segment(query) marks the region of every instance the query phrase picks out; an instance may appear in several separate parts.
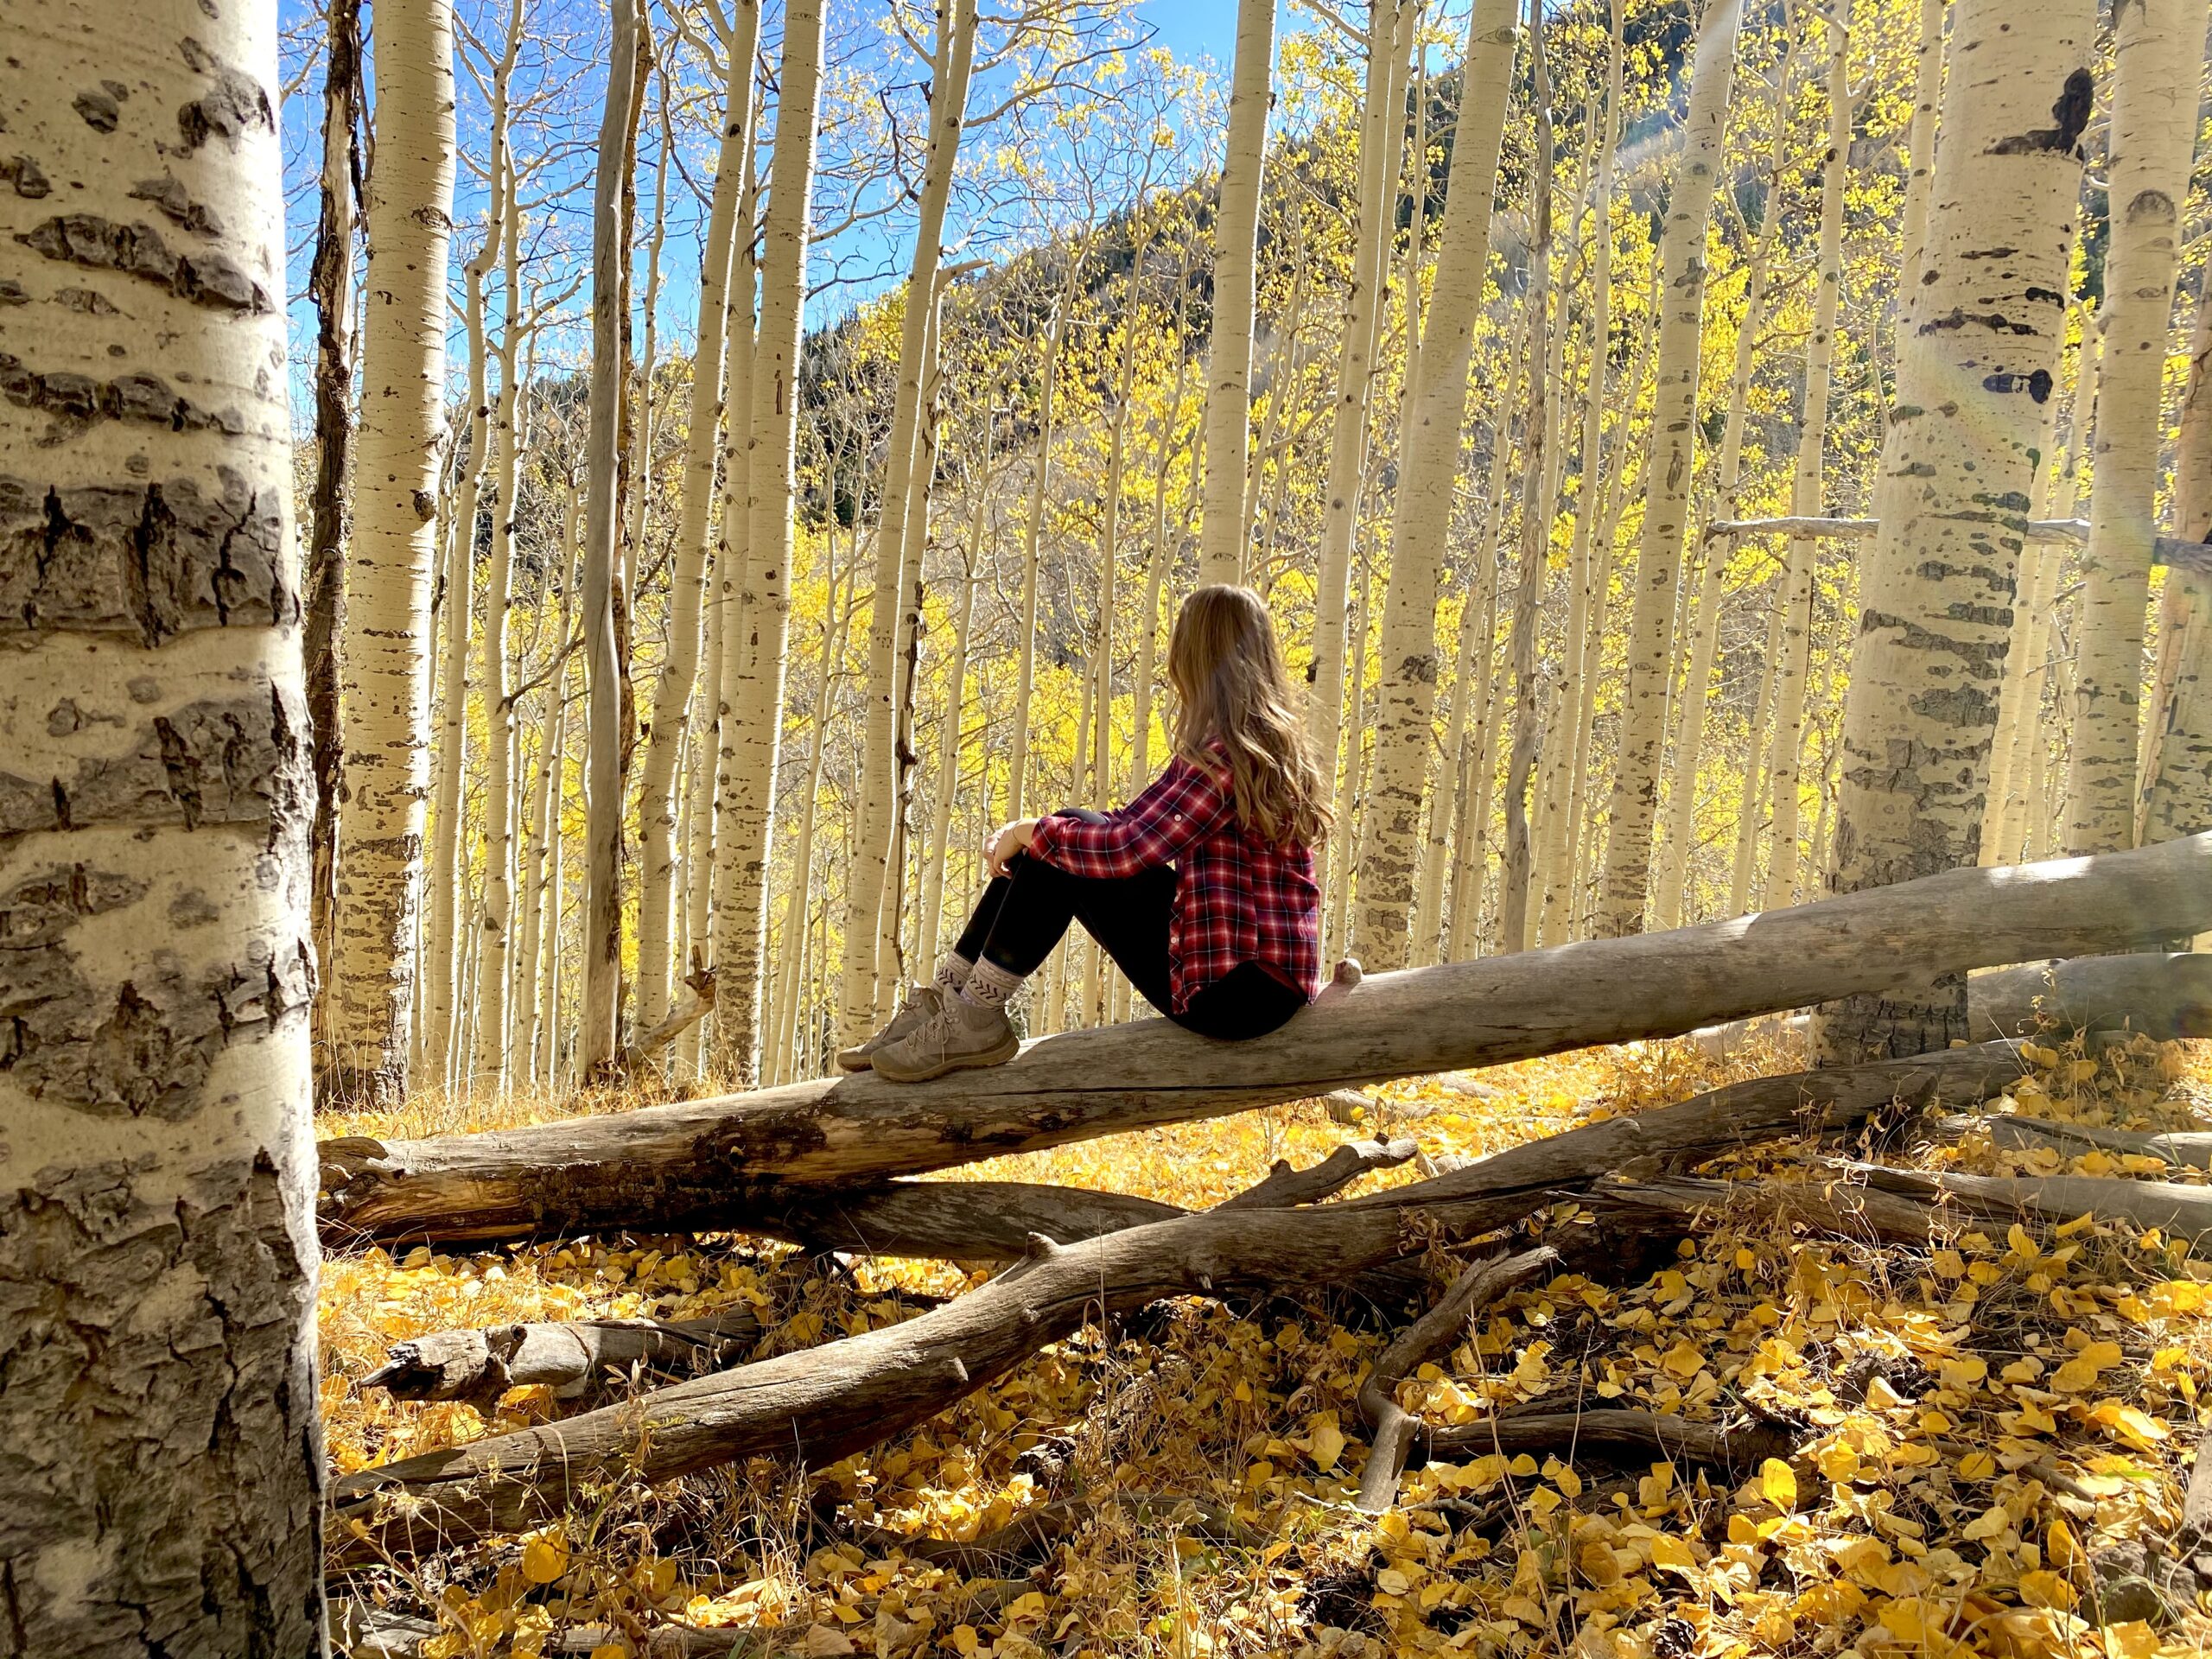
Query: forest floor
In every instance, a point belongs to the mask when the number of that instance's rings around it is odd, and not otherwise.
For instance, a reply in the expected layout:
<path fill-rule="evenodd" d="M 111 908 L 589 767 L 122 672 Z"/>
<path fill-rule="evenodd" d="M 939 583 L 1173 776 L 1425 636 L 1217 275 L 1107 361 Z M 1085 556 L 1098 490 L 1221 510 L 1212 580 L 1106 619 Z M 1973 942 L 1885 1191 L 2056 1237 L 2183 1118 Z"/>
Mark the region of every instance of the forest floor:
<path fill-rule="evenodd" d="M 1037 1656 L 1572 1653 L 1578 1659 L 1675 1659 L 1749 1654 L 2201 1656 L 2212 1626 L 2190 1596 L 2148 1597 L 2143 1551 L 2189 1554 L 2176 1538 L 2212 1370 L 2212 1261 L 2159 1236 L 2082 1220 L 2043 1230 L 1967 1224 L 1922 1249 L 1840 1242 L 1719 1217 L 1642 1282 L 1610 1287 L 1566 1276 L 1499 1304 L 1442 1365 L 1425 1367 L 1400 1393 L 1433 1422 L 1465 1423 L 1516 1402 L 1567 1395 L 1706 1421 L 1779 1417 L 1799 1433 L 1798 1452 L 1729 1480 L 1678 1465 L 1618 1465 L 1591 1456 L 1431 1463 L 1407 1475 L 1398 1509 L 1377 1518 L 1350 1506 L 1365 1449 L 1355 1394 L 1386 1332 L 1343 1304 L 1165 1305 L 1107 1332 L 1090 1326 L 907 1437 L 810 1473 L 766 1459 L 660 1489 L 618 1491 L 560 1528 L 371 1575 L 373 1597 L 440 1623 L 425 1659 L 550 1652 L 565 1627 L 599 1624 L 598 1659 L 644 1651 L 663 1622 L 756 1633 L 742 1652 Z M 741 1239 L 639 1237 L 461 1253 L 334 1255 L 323 1269 L 321 1340 L 328 1449 L 341 1472 L 554 1416 L 544 1389 L 512 1389 L 490 1420 L 465 1404 L 409 1405 L 353 1386 L 397 1339 L 437 1329 L 597 1315 L 689 1318 L 748 1303 L 764 1321 L 760 1357 L 904 1318 L 982 1278 L 938 1262 L 821 1259 Z M 1485 1071 L 1380 1090 L 1376 1127 L 1417 1138 L 1425 1154 L 1476 1154 L 1799 1061 L 1773 1046 L 1715 1061 L 1681 1042 L 1630 1046 Z M 963 1172 L 1113 1188 L 1199 1208 L 1253 1183 L 1278 1156 L 1313 1162 L 1351 1134 L 1313 1103 L 1072 1146 Z M 1995 1110 L 2156 1129 L 2212 1127 L 2212 1046 L 2138 1042 L 2092 1060 L 2049 1047 Z M 1976 1134 L 1948 1143 L 1891 1145 L 1888 1161 L 1994 1173 L 2145 1173 L 2202 1181 L 2146 1159 L 1999 1152 Z M 1027 1561 L 930 1563 L 899 1549 L 896 1538 L 972 1539 L 1056 1499 L 1083 1499 L 1079 1529 Z M 479 1127 L 465 1108 L 423 1100 L 405 1112 L 328 1122 L 326 1134 Z M 1726 1159 L 1729 1172 L 1822 1180 L 1809 1140 Z M 625 1103 L 519 1100 L 499 1122 Z M 1418 1178 L 1411 1166 L 1365 1177 L 1357 1192 Z"/>

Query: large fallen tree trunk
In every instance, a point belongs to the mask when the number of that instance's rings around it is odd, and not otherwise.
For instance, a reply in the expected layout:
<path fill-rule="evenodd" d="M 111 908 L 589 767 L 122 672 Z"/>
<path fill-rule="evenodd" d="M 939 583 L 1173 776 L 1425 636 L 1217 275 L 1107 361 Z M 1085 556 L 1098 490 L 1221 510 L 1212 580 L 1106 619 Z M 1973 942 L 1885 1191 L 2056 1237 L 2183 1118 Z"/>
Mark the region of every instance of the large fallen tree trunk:
<path fill-rule="evenodd" d="M 1820 1073 L 1747 1081 L 1680 1104 L 1599 1122 L 1490 1157 L 1446 1176 L 1345 1202 L 1300 1209 L 1228 1209 L 1175 1217 L 1065 1244 L 1039 1236 L 1014 1268 L 941 1308 L 900 1324 L 658 1391 L 625 1405 L 364 1471 L 336 1484 L 340 1560 L 357 1562 L 423 1550 L 534 1523 L 614 1478 L 670 1479 L 717 1463 L 762 1453 L 830 1461 L 899 1434 L 965 1396 L 1097 1313 L 1125 1311 L 1167 1296 L 1302 1288 L 1346 1283 L 1438 1243 L 1461 1242 L 1523 1217 L 1621 1166 L 1692 1160 L 1741 1143 L 1810 1127 L 1842 1127 L 1894 1100 L 1978 1100 L 2019 1071 L 2010 1045 L 1997 1044 Z"/>
<path fill-rule="evenodd" d="M 643 1375 L 704 1371 L 727 1366 L 758 1341 L 763 1327 L 750 1308 L 735 1308 L 701 1320 L 588 1319 L 442 1331 L 393 1343 L 385 1363 L 361 1378 L 357 1388 L 383 1388 L 397 1399 L 429 1402 L 454 1400 L 490 1406 L 513 1386 L 550 1385 L 558 1398 L 575 1398 Z"/>
<path fill-rule="evenodd" d="M 1901 976 L 2127 946 L 2212 925 L 2212 833 L 2127 852 L 1995 870 L 1966 869 L 1723 923 L 1374 976 L 1259 1040 L 1216 1044 L 1160 1020 L 1058 1035 L 1032 1045 L 1012 1064 L 905 1087 L 868 1075 L 483 1134 L 410 1141 L 351 1138 L 324 1143 L 321 1214 L 326 1239 L 504 1238 L 614 1226 L 657 1230 L 743 1226 L 791 1189 L 852 1185 L 1111 1133 L 1310 1096 L 1344 1085 L 1685 1032 L 1726 1019 L 1886 988 Z"/>
<path fill-rule="evenodd" d="M 1974 973 L 1968 977 L 1969 1022 L 1972 1032 L 1984 1037 L 2031 1035 L 2046 1029 L 2063 1038 L 2081 1033 L 2139 1033 L 2159 1040 L 2212 1037 L 2212 953 L 2140 953 L 2024 963 Z M 1802 1037 L 1810 1017 L 1801 1013 L 1773 1014 L 1703 1028 L 1691 1034 L 1702 1051 L 1723 1058 L 1750 1040 Z"/>
<path fill-rule="evenodd" d="M 1957 1115 L 1944 1119 L 1941 1127 L 1955 1134 L 1983 1131 L 1994 1147 L 2009 1150 L 2032 1151 L 2048 1149 L 2069 1157 L 2094 1150 L 2156 1159 L 2171 1165 L 2199 1168 L 2212 1167 L 2212 1131 L 2141 1131 L 2034 1118 L 2008 1114 Z"/>

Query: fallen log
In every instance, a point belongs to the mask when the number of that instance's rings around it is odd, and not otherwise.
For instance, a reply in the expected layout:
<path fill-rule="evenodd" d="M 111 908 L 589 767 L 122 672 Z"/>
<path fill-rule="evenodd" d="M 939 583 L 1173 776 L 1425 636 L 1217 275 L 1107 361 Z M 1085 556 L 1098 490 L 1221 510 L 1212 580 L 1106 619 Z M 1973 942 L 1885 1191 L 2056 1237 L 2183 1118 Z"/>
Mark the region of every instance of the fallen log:
<path fill-rule="evenodd" d="M 2194 1238 L 2212 1231 L 2212 1188 L 2157 1181 L 2062 1175 L 2025 1178 L 1907 1171 L 1878 1165 L 1842 1165 L 1842 1170 L 1875 1190 L 1948 1204 L 1971 1215 L 2000 1220 L 2026 1213 L 2060 1222 L 2088 1215 L 2101 1222 L 2123 1222 L 2140 1229 L 2156 1229 Z"/>
<path fill-rule="evenodd" d="M 779 1630 L 773 1633 L 746 1629 L 712 1630 L 684 1624 L 665 1623 L 632 1628 L 600 1624 L 575 1624 L 555 1631 L 539 1651 L 546 1655 L 588 1656 L 613 1645 L 626 1654 L 637 1651 L 631 1643 L 642 1639 L 641 1659 L 771 1659 L 771 1656 L 804 1654 L 806 1650 L 795 1632 Z M 329 1619 L 333 1650 L 345 1659 L 422 1659 L 442 1629 L 436 1621 L 398 1613 L 351 1599 L 334 1605 Z"/>
<path fill-rule="evenodd" d="M 2089 1149 L 2155 1158 L 2180 1167 L 2212 1168 L 2212 1131 L 2139 1131 L 2034 1118 L 2008 1114 L 1951 1116 L 1942 1120 L 1941 1127 L 1952 1134 L 1983 1131 L 1996 1147 L 2011 1150 L 2054 1149 L 2071 1157 Z"/>
<path fill-rule="evenodd" d="M 626 1404 L 360 1471 L 335 1484 L 337 1559 L 349 1563 L 418 1552 L 534 1523 L 611 1479 L 664 1480 L 749 1455 L 787 1455 L 828 1462 L 896 1436 L 973 1392 L 1095 1315 L 1120 1313 L 1173 1295 L 1278 1291 L 1345 1283 L 1438 1243 L 1463 1242 L 1526 1216 L 1603 1173 L 1632 1161 L 1698 1157 L 1812 1124 L 1834 1126 L 1865 1116 L 1896 1098 L 1980 1098 L 2019 1070 L 2010 1045 L 1998 1044 L 1791 1077 L 1753 1079 L 1675 1106 L 1601 1122 L 1489 1158 L 1446 1176 L 1349 1201 L 1291 1210 L 1227 1210 L 1178 1217 L 1064 1245 L 1040 1235 L 1017 1264 L 981 1287 L 912 1320 L 662 1389 Z"/>
<path fill-rule="evenodd" d="M 1251 1043 L 1216 1044 L 1160 1020 L 1058 1035 L 1031 1045 L 1012 1064 L 912 1086 L 869 1074 L 508 1130 L 410 1141 L 352 1137 L 324 1143 L 320 1214 L 326 1240 L 507 1238 L 607 1228 L 739 1227 L 782 1191 L 855 1185 L 1100 1135 L 1312 1096 L 1341 1086 L 1684 1032 L 1731 1018 L 1888 988 L 1899 978 L 2042 957 L 2118 949 L 2212 925 L 2212 833 L 2126 852 L 1995 870 L 1967 869 L 1702 926 L 1372 976 Z"/>
<path fill-rule="evenodd" d="M 614 1380 L 644 1373 L 696 1372 L 720 1369 L 741 1357 L 761 1336 L 760 1320 L 749 1308 L 739 1308 L 698 1321 L 592 1319 L 442 1331 L 392 1344 L 385 1363 L 360 1379 L 357 1388 L 384 1388 L 396 1399 L 431 1402 L 455 1400 L 488 1406 L 511 1388 L 533 1384 L 551 1386 L 558 1398 L 575 1398 Z"/>
<path fill-rule="evenodd" d="M 2212 1037 L 2212 953 L 2145 953 L 2024 963 L 1974 973 L 1967 977 L 1970 1028 L 1984 1037 L 2033 1035 L 2045 1029 L 2067 1036 L 2129 1031 L 2159 1039 Z M 1809 1021 L 1808 1014 L 1770 1014 L 1703 1028 L 1690 1034 L 1702 1052 L 1724 1058 L 1748 1040 L 1802 1037 Z"/>

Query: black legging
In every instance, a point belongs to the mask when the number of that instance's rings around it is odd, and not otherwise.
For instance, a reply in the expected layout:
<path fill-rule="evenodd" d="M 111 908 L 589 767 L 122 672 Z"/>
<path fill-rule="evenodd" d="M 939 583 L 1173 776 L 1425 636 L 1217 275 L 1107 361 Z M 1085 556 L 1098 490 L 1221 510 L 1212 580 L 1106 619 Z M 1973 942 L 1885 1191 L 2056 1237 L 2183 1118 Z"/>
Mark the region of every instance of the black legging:
<path fill-rule="evenodd" d="M 1178 874 L 1171 868 L 1155 868 L 1126 878 L 1085 878 L 1022 854 L 1009 862 L 1009 874 L 990 880 L 954 949 L 969 962 L 987 960 L 1010 974 L 1026 976 L 1038 969 L 1072 922 L 1079 922 L 1115 961 L 1145 1000 L 1175 1022 L 1204 1036 L 1241 1041 L 1275 1030 L 1306 1004 L 1306 997 L 1256 963 L 1245 963 L 1194 994 L 1182 1013 L 1172 1013 L 1167 936 Z"/>

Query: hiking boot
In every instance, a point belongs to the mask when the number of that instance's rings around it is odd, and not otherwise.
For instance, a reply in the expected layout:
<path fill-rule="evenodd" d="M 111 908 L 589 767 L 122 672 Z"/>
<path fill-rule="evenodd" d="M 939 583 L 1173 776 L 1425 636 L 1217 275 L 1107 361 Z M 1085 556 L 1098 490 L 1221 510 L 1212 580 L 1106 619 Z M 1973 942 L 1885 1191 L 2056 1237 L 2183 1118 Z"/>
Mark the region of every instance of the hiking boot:
<path fill-rule="evenodd" d="M 937 1011 L 917 1029 L 874 1052 L 872 1061 L 877 1074 L 893 1082 L 916 1083 L 937 1077 L 957 1069 L 994 1066 L 1012 1059 L 1020 1051 L 1020 1042 L 1002 1006 L 977 1007 L 957 996 L 943 998 Z"/>
<path fill-rule="evenodd" d="M 841 1070 L 849 1072 L 870 1070 L 876 1051 L 912 1033 L 936 1013 L 944 999 L 944 991 L 936 984 L 910 986 L 908 994 L 892 1020 L 882 1028 L 860 1044 L 839 1051 L 835 1058 Z"/>

